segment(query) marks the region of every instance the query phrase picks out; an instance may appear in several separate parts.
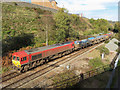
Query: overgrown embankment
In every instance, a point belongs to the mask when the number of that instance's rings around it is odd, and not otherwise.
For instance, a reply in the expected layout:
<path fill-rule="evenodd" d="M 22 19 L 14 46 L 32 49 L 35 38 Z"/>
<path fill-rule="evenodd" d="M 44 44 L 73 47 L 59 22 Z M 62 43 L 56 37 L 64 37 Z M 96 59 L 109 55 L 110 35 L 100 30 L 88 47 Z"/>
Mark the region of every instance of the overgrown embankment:
<path fill-rule="evenodd" d="M 43 10 L 39 8 L 22 7 L 15 3 L 11 4 L 13 5 L 3 3 L 2 8 L 3 9 L 2 12 L 3 17 L 2 18 L 2 33 L 3 43 L 2 47 L 3 55 L 3 65 L 7 65 L 11 63 L 11 54 L 19 50 L 23 50 L 33 48 L 44 46 L 46 41 L 46 32 L 47 30 L 48 42 L 49 45 L 66 41 L 67 40 L 74 40 L 86 38 L 85 35 L 91 35 L 101 33 L 101 32 L 104 33 L 108 32 L 108 28 L 109 30 L 111 26 L 110 24 L 107 20 L 101 19 L 96 20 L 92 19 L 88 19 L 77 16 L 79 15 L 71 14 L 73 15 L 68 14 L 67 10 L 65 9 L 61 9 L 56 13 L 52 13 L 51 11 Z"/>

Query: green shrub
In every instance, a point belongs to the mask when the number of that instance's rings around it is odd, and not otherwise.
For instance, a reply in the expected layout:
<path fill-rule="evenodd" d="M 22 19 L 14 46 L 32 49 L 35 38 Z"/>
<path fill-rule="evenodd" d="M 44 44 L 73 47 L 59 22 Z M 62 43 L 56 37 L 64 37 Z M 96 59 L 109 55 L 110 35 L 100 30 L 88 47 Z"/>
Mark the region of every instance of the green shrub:
<path fill-rule="evenodd" d="M 98 57 L 93 59 L 92 58 L 89 62 L 89 65 L 93 67 L 94 68 L 96 68 L 100 66 L 104 65 L 101 60 L 102 59 Z"/>
<path fill-rule="evenodd" d="M 66 71 L 55 76 L 50 79 L 56 84 L 54 85 L 58 88 L 65 88 L 75 85 L 78 81 L 79 80 L 75 78 L 75 74 L 76 76 L 75 72 L 70 70 L 71 71 Z"/>
<path fill-rule="evenodd" d="M 99 50 L 101 54 L 104 53 L 106 54 L 104 55 L 109 55 L 109 51 L 105 46 L 102 46 L 97 48 Z"/>
<path fill-rule="evenodd" d="M 0 69 L 0 74 L 6 72 L 10 70 L 11 70 L 13 69 L 9 66 L 5 66 L 1 68 Z"/>
<path fill-rule="evenodd" d="M 117 45 L 118 45 L 118 42 L 113 42 Z"/>
<path fill-rule="evenodd" d="M 106 40 L 105 42 L 106 44 L 109 43 L 109 40 Z"/>
<path fill-rule="evenodd" d="M 118 62 L 118 66 L 120 67 L 120 59 Z"/>

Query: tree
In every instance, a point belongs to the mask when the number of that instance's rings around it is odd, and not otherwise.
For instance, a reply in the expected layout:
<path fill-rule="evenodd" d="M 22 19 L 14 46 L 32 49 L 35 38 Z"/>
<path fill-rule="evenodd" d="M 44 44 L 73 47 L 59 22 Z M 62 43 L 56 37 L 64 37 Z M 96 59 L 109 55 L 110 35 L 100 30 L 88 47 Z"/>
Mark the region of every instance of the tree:
<path fill-rule="evenodd" d="M 57 29 L 56 34 L 57 40 L 60 41 L 62 40 L 63 42 L 64 39 L 69 37 L 70 35 L 70 31 L 71 33 L 72 29 L 70 25 L 71 20 L 69 14 L 68 16 L 68 11 L 65 9 L 64 8 L 60 9 L 54 16 L 54 19 L 56 23 L 56 31 Z"/>
<path fill-rule="evenodd" d="M 72 22 L 70 22 L 74 24 L 72 25 L 79 25 L 80 23 L 79 15 L 78 17 L 76 14 L 72 14 L 71 16 Z"/>
<path fill-rule="evenodd" d="M 116 22 L 114 26 L 114 29 L 115 31 L 120 33 L 120 22 Z"/>

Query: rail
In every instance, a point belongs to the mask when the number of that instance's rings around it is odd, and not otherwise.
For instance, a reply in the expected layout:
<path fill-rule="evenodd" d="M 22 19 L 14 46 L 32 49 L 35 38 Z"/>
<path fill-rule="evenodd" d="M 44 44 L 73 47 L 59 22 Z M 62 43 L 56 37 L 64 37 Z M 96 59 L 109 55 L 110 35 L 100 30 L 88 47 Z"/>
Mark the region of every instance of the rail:
<path fill-rule="evenodd" d="M 77 75 L 71 78 L 66 79 L 62 81 L 57 82 L 47 86 L 44 87 L 48 87 L 57 88 L 68 86 L 72 86 L 70 85 L 71 83 L 69 82 L 72 82 L 72 84 L 79 82 L 80 82 L 89 78 L 97 75 L 101 73 L 105 72 L 109 70 L 111 70 L 113 69 L 109 66 L 111 65 L 107 65 L 100 67 L 93 70 L 89 71 L 85 73 L 81 73 L 80 75 Z"/>
<path fill-rule="evenodd" d="M 115 57 L 113 59 L 111 63 L 112 64 L 105 65 L 97 68 L 89 71 L 85 73 L 81 73 L 80 75 L 77 75 L 71 78 L 66 79 L 61 81 L 56 82 L 50 85 L 44 85 L 44 88 L 50 88 L 48 87 L 57 88 L 68 86 L 71 86 L 71 83 L 69 82 L 72 82 L 72 84 L 79 82 L 80 82 L 89 78 L 95 76 L 104 72 L 113 70 L 115 61 L 117 58 L 119 54 L 118 52 Z"/>

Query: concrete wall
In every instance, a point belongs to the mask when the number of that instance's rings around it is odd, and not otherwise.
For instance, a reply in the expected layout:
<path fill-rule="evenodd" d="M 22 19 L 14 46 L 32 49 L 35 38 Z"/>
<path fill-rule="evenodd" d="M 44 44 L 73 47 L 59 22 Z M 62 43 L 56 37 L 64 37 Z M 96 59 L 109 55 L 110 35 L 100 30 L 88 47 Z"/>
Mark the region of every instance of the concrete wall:
<path fill-rule="evenodd" d="M 59 7 L 57 7 L 57 2 L 53 1 L 51 2 L 48 0 L 31 0 L 31 3 L 39 5 L 46 7 L 52 8 L 55 9 L 59 9 Z"/>
<path fill-rule="evenodd" d="M 27 7 L 36 8 L 40 8 L 44 10 L 48 10 L 54 13 L 56 13 L 58 10 L 52 8 L 46 7 L 39 5 L 29 3 L 25 2 L 16 2 L 17 4 L 18 5 L 22 7 Z M 14 3 L 10 2 L 3 2 L 11 5 L 14 5 Z"/>

